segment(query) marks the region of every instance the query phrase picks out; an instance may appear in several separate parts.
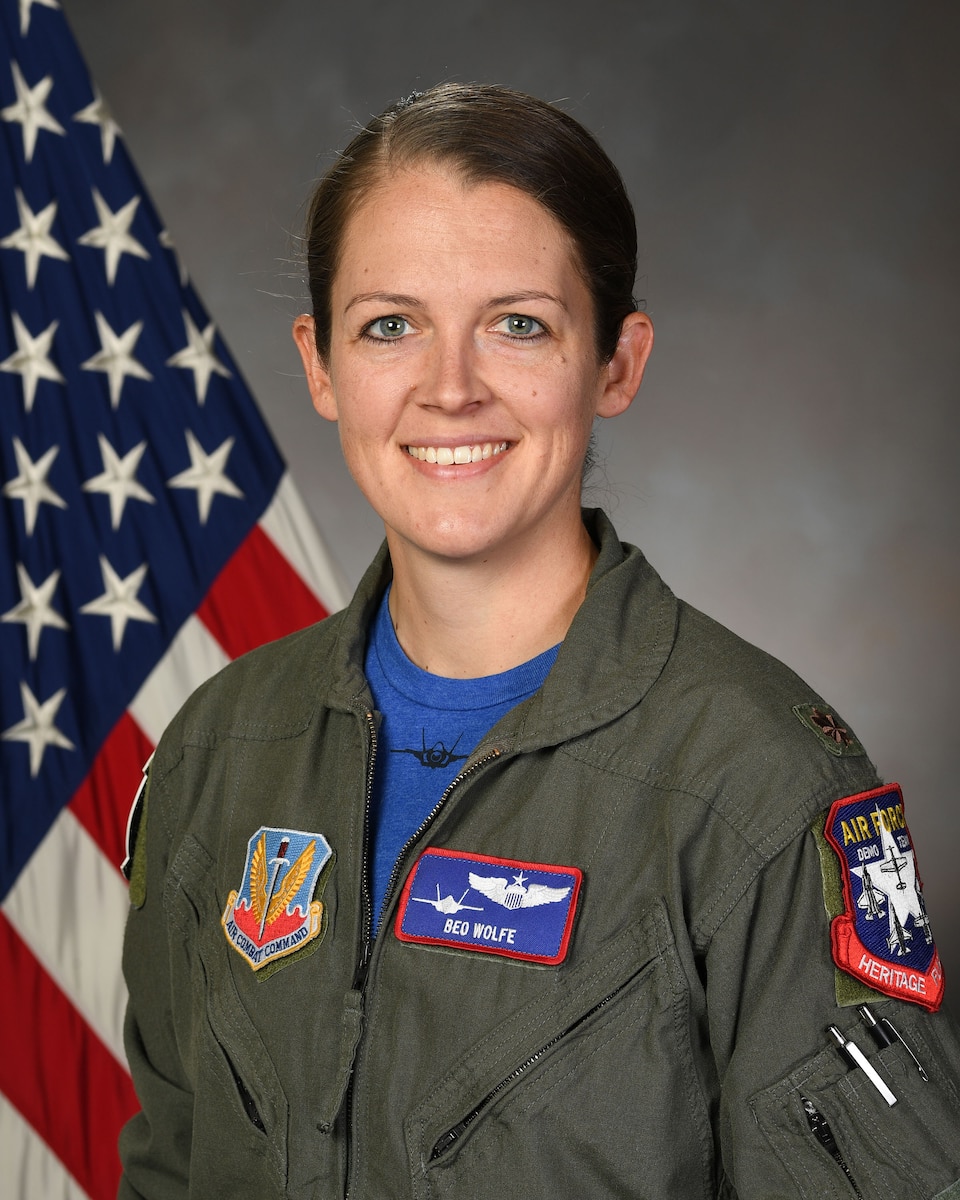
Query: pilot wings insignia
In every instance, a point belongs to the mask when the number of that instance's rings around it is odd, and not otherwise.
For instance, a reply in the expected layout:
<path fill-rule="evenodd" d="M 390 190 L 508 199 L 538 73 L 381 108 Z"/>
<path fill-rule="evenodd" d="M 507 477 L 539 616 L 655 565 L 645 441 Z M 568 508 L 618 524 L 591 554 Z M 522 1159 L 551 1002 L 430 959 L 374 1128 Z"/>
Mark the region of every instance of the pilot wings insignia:
<path fill-rule="evenodd" d="M 507 878 L 481 876 L 471 872 L 468 877 L 470 885 L 489 899 L 508 909 L 530 908 L 559 902 L 565 899 L 571 891 L 570 887 L 552 887 L 541 884 L 524 885 L 526 877 L 522 871 L 508 884 Z"/>

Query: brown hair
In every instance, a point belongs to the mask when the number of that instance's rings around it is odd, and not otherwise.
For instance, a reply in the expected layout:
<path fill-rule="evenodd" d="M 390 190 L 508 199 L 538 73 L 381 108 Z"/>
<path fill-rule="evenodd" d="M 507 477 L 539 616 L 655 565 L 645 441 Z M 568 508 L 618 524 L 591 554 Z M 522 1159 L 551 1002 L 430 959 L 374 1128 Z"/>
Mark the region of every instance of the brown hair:
<path fill-rule="evenodd" d="M 497 182 L 515 187 L 539 201 L 569 234 L 579 256 L 579 265 L 594 302 L 596 343 L 600 361 L 608 361 L 615 351 L 623 318 L 638 307 L 632 294 L 636 271 L 636 228 L 634 215 L 620 173 L 592 135 L 573 118 L 554 106 L 523 93 L 496 86 L 447 83 L 399 101 L 371 121 L 354 138 L 314 190 L 307 218 L 307 265 L 319 357 L 326 362 L 330 345 L 332 288 L 347 222 L 367 194 L 390 171 L 419 162 L 452 163 L 468 183 Z"/>

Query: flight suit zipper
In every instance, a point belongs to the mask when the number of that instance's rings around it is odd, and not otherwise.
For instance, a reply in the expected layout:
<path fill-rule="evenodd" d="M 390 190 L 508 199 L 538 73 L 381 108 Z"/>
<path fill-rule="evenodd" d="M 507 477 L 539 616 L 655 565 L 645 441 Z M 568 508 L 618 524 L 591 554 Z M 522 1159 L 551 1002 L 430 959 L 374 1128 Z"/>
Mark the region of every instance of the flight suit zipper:
<path fill-rule="evenodd" d="M 369 736 L 369 749 L 364 810 L 361 870 L 362 938 L 354 989 L 363 997 L 368 977 L 373 949 L 374 931 L 369 879 L 369 861 L 370 817 L 378 741 L 375 718 L 372 712 L 365 712 Z M 447 802 L 454 789 L 482 767 L 500 756 L 501 750 L 494 748 L 458 774 L 449 784 L 430 813 L 404 845 L 397 857 L 386 888 L 382 912 L 386 908 L 401 873 L 406 855 L 435 819 Z M 353 1174 L 352 1163 L 354 1139 L 352 1125 L 356 1067 L 361 1053 L 363 1037 L 357 1048 L 354 1069 L 348 1087 L 346 1101 L 347 1153 L 347 1177 L 346 1198 L 350 1200 L 350 1179 Z M 382 923 L 382 914 L 377 923 L 376 933 L 379 934 Z"/>
<path fill-rule="evenodd" d="M 826 1119 L 813 1103 L 805 1097 L 801 1097 L 801 1102 L 811 1131 L 817 1140 L 831 1156 L 838 1165 L 846 1177 L 858 1200 L 863 1200 L 862 1195 L 839 1148 L 832 1131 Z"/>

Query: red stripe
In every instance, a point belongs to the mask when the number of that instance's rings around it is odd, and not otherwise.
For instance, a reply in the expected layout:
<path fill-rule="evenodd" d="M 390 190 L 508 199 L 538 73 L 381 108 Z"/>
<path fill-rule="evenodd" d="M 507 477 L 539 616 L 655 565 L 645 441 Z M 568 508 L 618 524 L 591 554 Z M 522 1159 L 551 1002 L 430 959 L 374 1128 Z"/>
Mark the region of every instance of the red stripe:
<path fill-rule="evenodd" d="M 0 1089 L 93 1200 L 114 1200 L 121 1172 L 116 1140 L 122 1125 L 139 1107 L 129 1075 L 87 1025 L 67 997 L 48 976 L 7 919 L 0 912 L 0 959 L 4 964 L 4 984 L 0 989 L 0 1028 L 3 1032 L 0 1059 Z M 14 1164 L 5 1164 L 8 1173 Z"/>
<path fill-rule="evenodd" d="M 255 526 L 220 573 L 197 611 L 197 615 L 231 659 L 258 646 L 323 619 L 328 613 L 294 568 L 259 526 Z"/>
<path fill-rule="evenodd" d="M 70 809 L 98 845 L 110 863 L 119 868 L 125 854 L 125 832 L 130 809 L 142 776 L 142 768 L 153 749 L 152 744 L 129 713 L 125 713 L 117 723 L 98 753 L 87 777 L 71 801 Z"/>

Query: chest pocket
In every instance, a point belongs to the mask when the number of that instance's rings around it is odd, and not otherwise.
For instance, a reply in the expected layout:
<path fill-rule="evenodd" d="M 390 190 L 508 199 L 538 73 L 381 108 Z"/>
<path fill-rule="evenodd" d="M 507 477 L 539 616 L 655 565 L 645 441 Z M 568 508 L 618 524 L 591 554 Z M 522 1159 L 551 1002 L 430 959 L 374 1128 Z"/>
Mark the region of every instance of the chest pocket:
<path fill-rule="evenodd" d="M 424 1103 L 411 1114 L 404 1127 L 417 1200 L 455 1200 L 466 1195 L 482 1200 L 520 1194 L 527 1200 L 665 1195 L 711 1196 L 711 1135 L 702 1086 L 695 1073 L 690 1045 L 687 989 L 665 911 L 659 906 L 634 927 L 621 933 L 567 975 L 555 991 L 525 1007 L 476 1045 Z M 663 1148 L 663 1128 L 671 1129 L 671 1145 Z"/>
<path fill-rule="evenodd" d="M 332 1194 L 340 1187 L 340 1154 L 328 1132 L 343 1089 L 338 1021 L 345 1026 L 351 1050 L 359 1016 L 339 994 L 334 1017 L 308 1019 L 310 999 L 317 996 L 317 956 L 305 958 L 262 982 L 228 943 L 220 920 L 226 900 L 216 894 L 214 860 L 195 839 L 186 836 L 170 869 L 163 899 L 170 929 L 169 950 L 173 977 L 177 980 L 174 1018 L 182 1054 L 194 1081 L 194 1115 L 190 1195 L 230 1194 L 269 1197 L 302 1192 Z"/>

